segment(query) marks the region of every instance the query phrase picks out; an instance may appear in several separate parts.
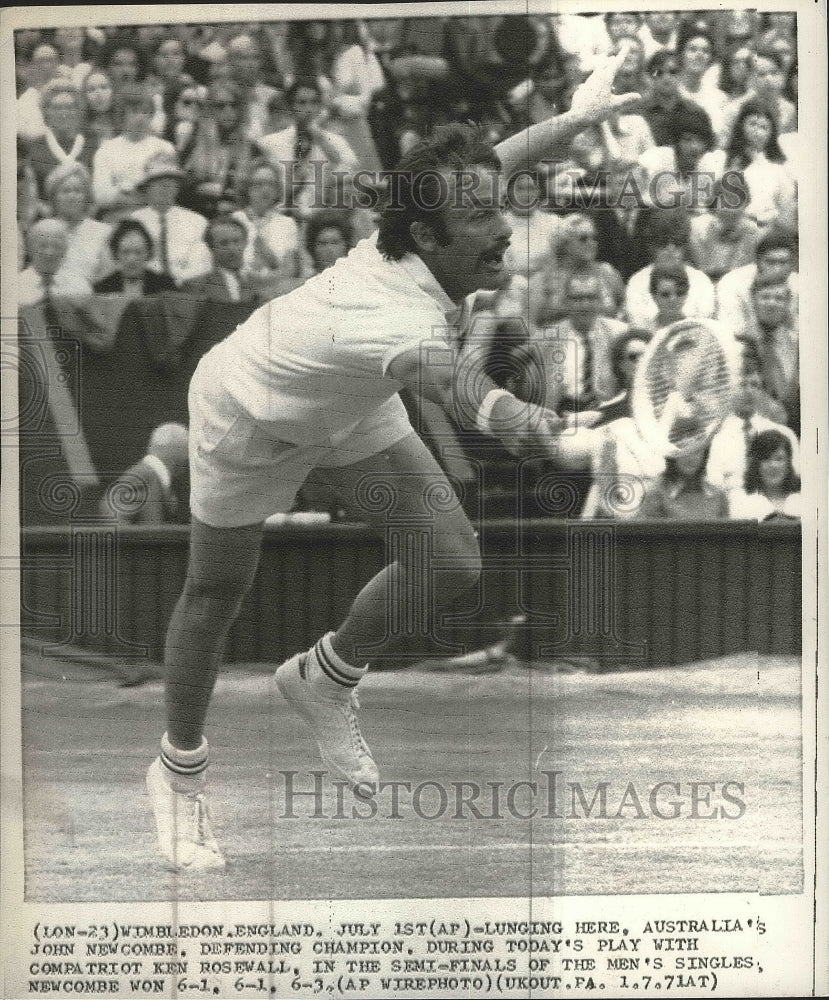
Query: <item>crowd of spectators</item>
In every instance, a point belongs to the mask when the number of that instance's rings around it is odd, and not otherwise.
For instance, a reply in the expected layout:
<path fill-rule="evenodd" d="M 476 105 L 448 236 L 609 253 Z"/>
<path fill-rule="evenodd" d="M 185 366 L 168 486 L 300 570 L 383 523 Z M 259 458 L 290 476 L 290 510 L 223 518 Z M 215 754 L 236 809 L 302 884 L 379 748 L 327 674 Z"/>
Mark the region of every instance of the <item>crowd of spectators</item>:
<path fill-rule="evenodd" d="M 602 413 L 602 419 L 562 452 L 561 475 L 589 473 L 594 485 L 582 515 L 714 518 L 796 515 L 799 428 L 797 39 L 795 14 L 752 10 L 258 22 L 17 31 L 14 39 L 17 85 L 19 306 L 33 305 L 51 296 L 182 294 L 228 302 L 262 302 L 283 294 L 332 264 L 375 228 L 384 175 L 413 144 L 443 122 L 475 121 L 492 142 L 565 109 L 574 90 L 601 57 L 623 45 L 629 49 L 615 88 L 642 94 L 638 108 L 578 135 L 556 160 L 541 162 L 510 187 L 510 282 L 499 294 L 479 297 L 477 319 L 512 353 L 511 384 L 536 392 L 519 370 L 544 372 L 547 406 Z M 713 317 L 740 352 L 740 381 L 734 409 L 706 453 L 680 464 L 643 455 L 629 417 L 630 363 L 657 330 L 681 317 Z M 614 503 L 608 480 L 635 479 L 642 502 Z M 376 196 L 370 205 L 354 202 L 356 173 Z"/>

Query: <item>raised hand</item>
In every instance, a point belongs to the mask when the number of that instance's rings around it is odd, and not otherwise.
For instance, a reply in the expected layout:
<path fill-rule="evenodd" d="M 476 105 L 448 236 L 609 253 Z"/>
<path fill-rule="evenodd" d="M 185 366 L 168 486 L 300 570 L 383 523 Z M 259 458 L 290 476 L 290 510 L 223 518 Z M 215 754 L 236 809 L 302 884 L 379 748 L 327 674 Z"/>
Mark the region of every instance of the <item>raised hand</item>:
<path fill-rule="evenodd" d="M 615 113 L 623 113 L 636 105 L 641 99 L 641 95 L 637 93 L 614 94 L 613 89 L 613 81 L 629 54 L 628 47 L 622 43 L 617 53 L 603 58 L 588 78 L 574 91 L 571 103 L 571 112 L 583 120 L 587 124 L 596 124 L 610 117 Z"/>

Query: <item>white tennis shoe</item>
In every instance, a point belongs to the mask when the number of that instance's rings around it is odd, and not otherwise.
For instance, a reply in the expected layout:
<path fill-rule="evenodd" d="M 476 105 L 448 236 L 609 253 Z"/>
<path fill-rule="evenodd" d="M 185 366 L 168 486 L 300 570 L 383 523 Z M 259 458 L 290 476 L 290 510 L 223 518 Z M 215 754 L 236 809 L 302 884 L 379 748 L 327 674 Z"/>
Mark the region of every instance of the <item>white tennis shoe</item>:
<path fill-rule="evenodd" d="M 225 868 L 225 862 L 211 829 L 203 782 L 192 779 L 179 779 L 166 769 L 159 756 L 150 766 L 146 778 L 146 786 L 151 800 L 156 822 L 159 848 L 169 867 L 176 871 L 214 870 Z"/>
<path fill-rule="evenodd" d="M 323 761 L 336 773 L 346 779 L 358 793 L 367 786 L 375 791 L 379 780 L 379 773 L 368 746 L 361 734 L 355 710 L 359 707 L 356 690 L 344 687 L 325 690 L 313 684 L 307 679 L 306 668 L 307 652 L 293 656 L 275 671 L 276 686 L 287 702 L 307 724 L 317 742 Z"/>

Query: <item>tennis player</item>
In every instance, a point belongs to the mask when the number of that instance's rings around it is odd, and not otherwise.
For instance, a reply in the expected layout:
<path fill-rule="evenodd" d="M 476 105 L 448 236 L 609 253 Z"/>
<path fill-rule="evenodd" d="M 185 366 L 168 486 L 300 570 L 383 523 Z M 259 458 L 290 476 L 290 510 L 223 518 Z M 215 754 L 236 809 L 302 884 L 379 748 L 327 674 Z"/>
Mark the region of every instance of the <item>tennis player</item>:
<path fill-rule="evenodd" d="M 357 687 L 366 670 L 365 649 L 382 653 L 389 622 L 402 607 L 439 609 L 476 582 L 481 561 L 475 533 L 459 506 L 428 504 L 435 489 L 452 490 L 442 471 L 410 425 L 397 392 L 404 386 L 442 406 L 453 419 L 499 438 L 511 449 L 545 448 L 564 423 L 552 412 L 520 401 L 467 364 L 465 379 L 455 378 L 456 330 L 468 297 L 480 289 L 498 289 L 507 275 L 502 261 L 512 233 L 503 215 L 503 179 L 564 147 L 581 130 L 631 105 L 638 95 L 613 95 L 612 80 L 624 59 L 623 52 L 604 61 L 575 93 L 570 110 L 491 147 L 469 126 L 452 126 L 414 148 L 397 168 L 397 195 L 384 211 L 377 234 L 359 243 L 344 259 L 289 294 L 267 303 L 201 360 L 189 388 L 192 533 L 185 587 L 171 619 L 166 644 L 166 731 L 147 778 L 162 856 L 176 871 L 221 868 L 225 861 L 210 828 L 205 792 L 208 746 L 203 731 L 224 641 L 257 570 L 263 523 L 269 515 L 289 509 L 311 469 L 322 469 L 336 491 L 353 498 L 361 482 L 387 482 L 394 490 L 395 518 L 431 519 L 433 559 L 447 569 L 424 575 L 402 552 L 361 590 L 341 626 L 277 668 L 277 689 L 308 725 L 331 772 L 364 790 L 377 785 L 378 771 L 355 715 Z M 359 507 L 363 520 L 383 519 L 364 503 Z"/>

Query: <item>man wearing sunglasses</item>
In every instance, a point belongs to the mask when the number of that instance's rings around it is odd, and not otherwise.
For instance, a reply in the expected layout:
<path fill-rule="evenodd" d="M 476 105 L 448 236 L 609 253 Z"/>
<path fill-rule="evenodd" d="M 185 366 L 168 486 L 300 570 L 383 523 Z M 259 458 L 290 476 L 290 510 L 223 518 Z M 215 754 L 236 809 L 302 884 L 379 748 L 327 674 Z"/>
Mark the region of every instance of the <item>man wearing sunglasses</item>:
<path fill-rule="evenodd" d="M 645 96 L 641 113 L 650 127 L 656 146 L 665 146 L 671 144 L 674 132 L 673 121 L 688 108 L 702 110 L 700 106 L 680 96 L 678 89 L 678 64 L 676 54 L 663 48 L 650 57 L 646 68 L 651 87 L 650 93 Z"/>

